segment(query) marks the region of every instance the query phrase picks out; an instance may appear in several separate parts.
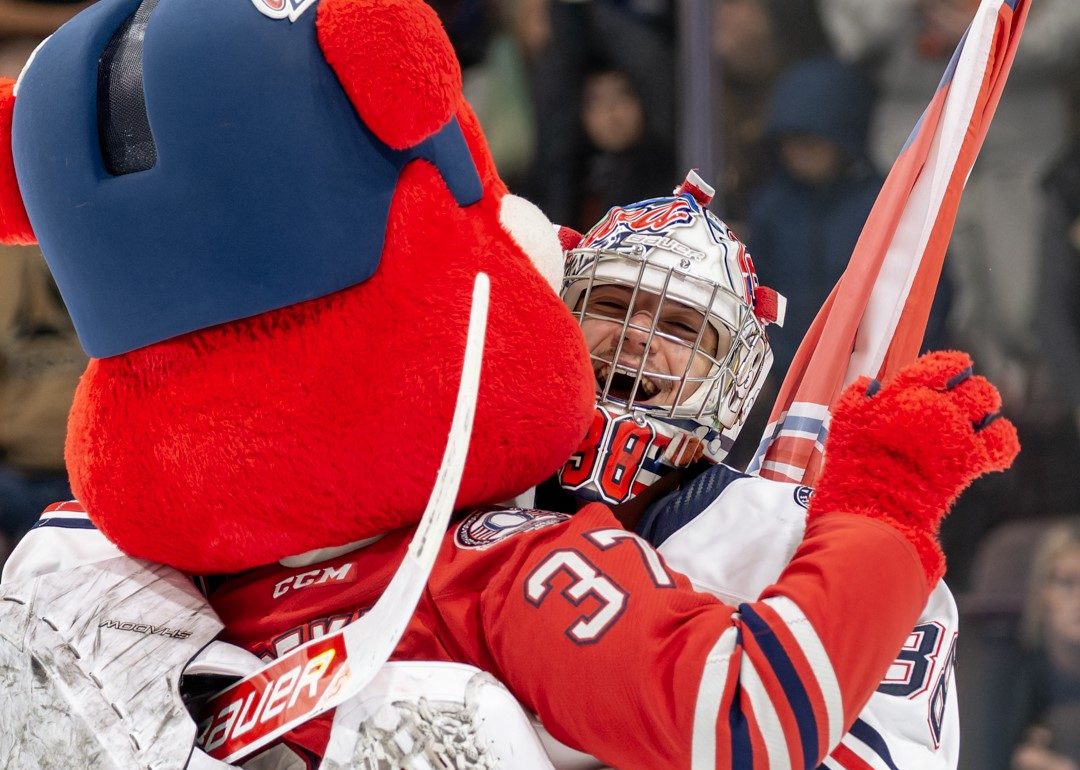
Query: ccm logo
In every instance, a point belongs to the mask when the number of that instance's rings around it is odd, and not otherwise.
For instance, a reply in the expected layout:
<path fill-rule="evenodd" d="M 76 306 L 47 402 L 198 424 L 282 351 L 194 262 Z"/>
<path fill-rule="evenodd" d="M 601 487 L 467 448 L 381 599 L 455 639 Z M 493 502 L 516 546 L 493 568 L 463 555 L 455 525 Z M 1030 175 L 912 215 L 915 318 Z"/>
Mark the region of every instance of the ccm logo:
<path fill-rule="evenodd" d="M 278 598 L 292 590 L 300 589 L 315 585 L 321 585 L 330 582 L 351 582 L 356 579 L 350 577 L 354 563 L 348 563 L 337 568 L 329 567 L 306 572 L 283 579 L 274 586 L 273 598 Z"/>

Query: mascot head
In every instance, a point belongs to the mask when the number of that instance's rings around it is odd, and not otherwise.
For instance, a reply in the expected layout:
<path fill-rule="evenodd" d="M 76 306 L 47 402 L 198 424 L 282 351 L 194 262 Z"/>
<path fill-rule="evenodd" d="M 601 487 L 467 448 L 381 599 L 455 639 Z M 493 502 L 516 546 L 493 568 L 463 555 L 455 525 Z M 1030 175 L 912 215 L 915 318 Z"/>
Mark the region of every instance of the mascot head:
<path fill-rule="evenodd" d="M 101 530 L 127 553 L 195 572 L 234 571 L 311 550 L 348 543 L 417 521 L 431 491 L 450 424 L 468 324 L 471 284 L 480 270 L 491 277 L 491 308 L 473 439 L 457 504 L 461 507 L 511 497 L 553 473 L 578 444 L 592 414 L 592 377 L 579 329 L 553 289 L 562 275 L 562 253 L 552 226 L 534 206 L 509 194 L 497 175 L 477 122 L 463 99 L 455 55 L 432 9 L 413 0 L 99 0 L 42 44 L 16 84 L 0 83 L 0 238 L 9 243 L 39 241 L 92 361 L 80 384 L 70 418 L 67 455 L 73 488 Z"/>

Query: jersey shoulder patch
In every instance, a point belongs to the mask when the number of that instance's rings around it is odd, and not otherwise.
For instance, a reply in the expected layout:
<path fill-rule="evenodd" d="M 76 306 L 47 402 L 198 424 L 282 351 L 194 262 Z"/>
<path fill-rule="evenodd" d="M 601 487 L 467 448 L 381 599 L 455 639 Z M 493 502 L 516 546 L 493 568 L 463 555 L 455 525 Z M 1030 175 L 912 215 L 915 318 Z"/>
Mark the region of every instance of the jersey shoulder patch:
<path fill-rule="evenodd" d="M 518 508 L 479 509 L 466 517 L 458 526 L 454 541 L 458 547 L 466 549 L 483 549 L 505 540 L 509 537 L 560 523 L 569 519 L 569 514 Z"/>

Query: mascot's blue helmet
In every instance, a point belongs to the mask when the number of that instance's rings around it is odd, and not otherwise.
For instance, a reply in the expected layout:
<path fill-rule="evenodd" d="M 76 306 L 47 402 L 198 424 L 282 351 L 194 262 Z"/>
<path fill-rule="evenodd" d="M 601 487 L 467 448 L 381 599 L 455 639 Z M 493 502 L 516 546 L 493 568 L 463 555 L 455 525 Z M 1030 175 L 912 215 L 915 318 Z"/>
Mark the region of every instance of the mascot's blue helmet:
<path fill-rule="evenodd" d="M 396 150 L 383 143 L 364 125 L 319 47 L 314 0 L 254 0 L 250 2 L 206 2 L 202 0 L 98 0 L 40 46 L 19 80 L 13 126 L 13 158 L 27 212 L 86 350 L 95 358 L 116 355 L 192 331 L 329 294 L 368 279 L 378 267 L 391 197 L 406 162 L 421 156 L 436 165 L 460 206 L 481 198 L 480 180 L 455 118 L 417 145 Z"/>

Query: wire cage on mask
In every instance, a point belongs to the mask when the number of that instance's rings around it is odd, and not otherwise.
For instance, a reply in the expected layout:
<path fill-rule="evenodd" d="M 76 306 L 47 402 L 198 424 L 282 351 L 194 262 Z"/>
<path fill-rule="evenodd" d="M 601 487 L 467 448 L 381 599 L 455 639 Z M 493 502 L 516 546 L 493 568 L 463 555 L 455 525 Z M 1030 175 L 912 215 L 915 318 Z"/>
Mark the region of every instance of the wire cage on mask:
<path fill-rule="evenodd" d="M 749 303 L 721 281 L 696 273 L 691 258 L 653 260 L 642 245 L 625 251 L 582 248 L 569 252 L 563 297 L 582 325 L 591 320 L 619 324 L 613 348 L 589 351 L 597 378 L 598 403 L 628 410 L 639 410 L 654 417 L 687 418 L 716 430 L 736 426 L 745 416 L 754 387 L 769 356 L 764 329 Z M 681 371 L 664 371 L 654 354 L 658 339 L 686 351 L 686 361 Z M 691 329 L 685 314 L 674 324 L 665 316 L 674 308 L 694 310 L 700 320 Z M 610 294 L 594 303 L 594 291 L 605 285 L 627 289 L 622 299 Z M 642 339 L 639 350 L 628 350 L 631 333 Z M 643 300 L 651 303 L 648 310 L 639 309 Z M 640 323 L 641 316 L 648 316 L 647 324 Z"/>

